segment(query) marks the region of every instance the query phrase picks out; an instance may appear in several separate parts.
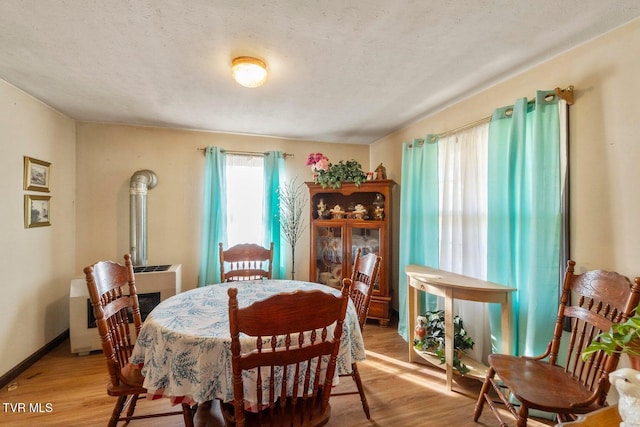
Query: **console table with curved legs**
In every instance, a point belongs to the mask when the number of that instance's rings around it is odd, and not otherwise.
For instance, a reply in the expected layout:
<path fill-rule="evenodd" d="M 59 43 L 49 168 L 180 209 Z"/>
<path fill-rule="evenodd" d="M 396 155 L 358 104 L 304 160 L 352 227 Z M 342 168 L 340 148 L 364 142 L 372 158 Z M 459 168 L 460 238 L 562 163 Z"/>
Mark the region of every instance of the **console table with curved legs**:
<path fill-rule="evenodd" d="M 481 302 L 501 303 L 502 343 L 502 352 L 510 354 L 512 350 L 511 341 L 512 310 L 511 305 L 511 293 L 517 289 L 502 285 L 424 266 L 412 264 L 404 268 L 408 278 L 408 330 L 411 337 L 414 330 L 419 308 L 418 292 L 425 292 L 439 296 L 444 297 L 445 327 L 445 357 L 446 385 L 448 390 L 452 390 L 453 368 L 453 334 L 454 330 L 453 321 L 453 300 L 457 299 Z M 472 363 L 472 372 L 466 375 L 483 380 L 486 374 L 486 368 L 480 362 Z M 419 357 L 429 360 L 427 356 L 414 349 L 412 337 L 409 341 L 409 360 L 413 362 Z"/>

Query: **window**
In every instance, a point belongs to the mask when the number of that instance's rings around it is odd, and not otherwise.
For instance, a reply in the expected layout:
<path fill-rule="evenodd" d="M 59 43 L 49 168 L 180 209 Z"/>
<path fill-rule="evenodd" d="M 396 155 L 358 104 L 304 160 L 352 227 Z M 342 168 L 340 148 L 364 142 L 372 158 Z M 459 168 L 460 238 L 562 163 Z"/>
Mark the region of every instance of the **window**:
<path fill-rule="evenodd" d="M 489 126 L 464 127 L 465 131 L 438 137 L 437 145 L 404 143 L 403 153 L 399 251 L 400 266 L 410 264 L 424 264 L 461 274 L 511 286 L 517 289 L 513 294 L 513 354 L 542 354 L 549 342 L 545 331 L 552 329 L 565 262 L 567 231 L 565 227 L 567 191 L 567 103 L 551 91 L 537 91 L 535 100 L 517 99 L 514 105 L 501 107 L 494 111 Z M 494 305 L 489 305 L 493 351 L 501 351 L 500 310 Z M 410 331 L 402 323 L 406 318 L 404 289 L 400 288 L 400 332 L 408 340 Z M 464 309 L 465 325 L 473 326 L 483 324 Z M 430 309 L 436 304 L 433 297 L 421 301 Z"/>
<path fill-rule="evenodd" d="M 264 177 L 264 160 L 262 156 L 254 156 L 227 154 L 226 159 L 227 224 L 227 239 L 229 247 L 241 243 L 254 243 L 262 245 L 264 237 L 263 216 Z"/>

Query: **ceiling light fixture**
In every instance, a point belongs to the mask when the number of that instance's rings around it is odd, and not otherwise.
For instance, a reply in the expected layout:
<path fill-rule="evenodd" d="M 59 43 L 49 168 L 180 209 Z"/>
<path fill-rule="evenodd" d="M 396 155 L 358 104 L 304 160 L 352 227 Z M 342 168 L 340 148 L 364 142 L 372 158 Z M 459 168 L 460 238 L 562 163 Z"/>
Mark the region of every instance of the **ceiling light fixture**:
<path fill-rule="evenodd" d="M 251 88 L 260 86 L 267 80 L 267 71 L 265 62 L 253 57 L 242 56 L 232 60 L 232 75 L 236 82 L 243 86 Z"/>

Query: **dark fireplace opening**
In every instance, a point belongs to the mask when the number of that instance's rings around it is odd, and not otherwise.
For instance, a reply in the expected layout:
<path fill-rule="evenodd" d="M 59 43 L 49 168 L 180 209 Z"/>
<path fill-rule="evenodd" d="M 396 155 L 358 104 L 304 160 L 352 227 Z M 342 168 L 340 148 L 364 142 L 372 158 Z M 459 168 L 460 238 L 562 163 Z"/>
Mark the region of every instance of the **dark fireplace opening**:
<path fill-rule="evenodd" d="M 138 298 L 141 316 L 143 322 L 151 311 L 160 303 L 160 292 L 152 292 L 150 293 L 146 293 L 138 294 Z M 90 300 L 87 298 L 87 328 L 97 328 L 96 320 Z M 132 311 L 129 308 L 129 322 L 133 324 Z"/>

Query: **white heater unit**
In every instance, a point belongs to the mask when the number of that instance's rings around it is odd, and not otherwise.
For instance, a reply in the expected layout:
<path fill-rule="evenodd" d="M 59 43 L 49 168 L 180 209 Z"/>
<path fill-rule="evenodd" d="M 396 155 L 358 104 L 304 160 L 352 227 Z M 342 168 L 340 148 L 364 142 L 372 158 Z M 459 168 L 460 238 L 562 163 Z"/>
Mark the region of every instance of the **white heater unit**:
<path fill-rule="evenodd" d="M 70 338 L 71 352 L 86 355 L 93 351 L 102 349 L 92 307 L 89 300 L 89 296 L 85 278 L 73 278 L 70 284 L 69 320 L 70 324 Z M 150 311 L 160 302 L 182 291 L 181 286 L 181 264 L 170 265 L 134 267 L 136 285 L 141 313 L 143 320 Z"/>

